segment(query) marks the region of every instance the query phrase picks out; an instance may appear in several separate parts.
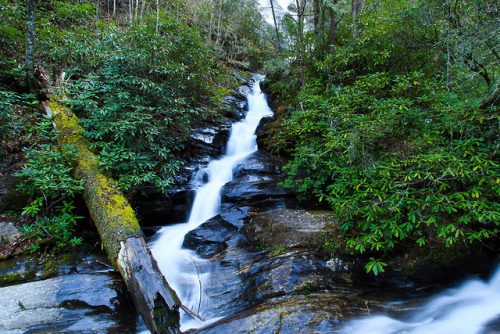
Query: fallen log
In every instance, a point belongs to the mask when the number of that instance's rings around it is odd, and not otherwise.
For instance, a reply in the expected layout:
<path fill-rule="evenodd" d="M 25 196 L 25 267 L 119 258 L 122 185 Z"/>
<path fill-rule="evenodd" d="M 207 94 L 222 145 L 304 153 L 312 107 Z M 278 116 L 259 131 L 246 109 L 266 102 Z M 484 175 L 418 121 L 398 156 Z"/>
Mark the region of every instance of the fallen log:
<path fill-rule="evenodd" d="M 174 290 L 170 288 L 145 242 L 144 237 L 132 207 L 121 193 L 114 185 L 112 180 L 100 172 L 97 156 L 90 150 L 90 143 L 83 135 L 83 129 L 78 123 L 78 119 L 71 110 L 53 97 L 46 103 L 42 103 L 42 107 L 46 113 L 52 116 L 58 133 L 57 137 L 59 148 L 73 168 L 75 178 L 84 180 L 84 188 L 83 197 L 100 236 L 103 245 L 111 262 L 120 272 L 132 297 L 137 310 L 152 333 L 180 333 L 179 314 L 180 302 Z"/>

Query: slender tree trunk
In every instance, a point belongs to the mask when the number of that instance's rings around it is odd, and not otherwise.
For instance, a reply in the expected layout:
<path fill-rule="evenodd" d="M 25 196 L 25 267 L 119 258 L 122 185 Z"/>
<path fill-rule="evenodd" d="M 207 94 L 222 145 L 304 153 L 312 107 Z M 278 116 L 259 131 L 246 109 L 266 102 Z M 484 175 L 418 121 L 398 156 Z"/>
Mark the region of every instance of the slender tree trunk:
<path fill-rule="evenodd" d="M 159 12 L 160 14 L 159 0 L 156 0 L 156 8 L 157 6 L 156 11 L 156 32 L 158 35 L 159 29 Z"/>
<path fill-rule="evenodd" d="M 36 88 L 35 83 L 35 48 L 36 26 L 36 0 L 27 0 L 27 28 L 26 51 L 26 64 L 27 78 L 28 86 L 31 92 L 34 92 Z"/>
<path fill-rule="evenodd" d="M 141 15 L 140 13 L 141 17 L 141 21 L 144 15 L 145 8 L 146 2 L 146 0 L 143 0 L 142 2 Z"/>
<path fill-rule="evenodd" d="M 219 0 L 218 16 L 217 31 L 216 41 L 217 45 L 219 43 L 220 35 L 221 24 L 222 8 L 222 0 Z"/>
<path fill-rule="evenodd" d="M 212 39 L 212 34 L 213 18 L 213 10 L 211 10 L 210 13 L 209 30 L 209 41 L 213 40 Z"/>
<path fill-rule="evenodd" d="M 134 21 L 133 20 L 133 0 L 129 0 L 129 12 L 130 22 Z"/>
<path fill-rule="evenodd" d="M 280 55 L 281 60 L 283 63 L 283 55 L 282 51 L 280 38 L 279 33 L 279 29 L 276 18 L 273 0 L 270 0 L 270 4 L 271 6 L 274 24 L 275 28 L 276 36 L 276 44 L 277 44 Z"/>
<path fill-rule="evenodd" d="M 116 0 L 113 0 L 113 22 L 115 22 L 116 16 Z"/>
<path fill-rule="evenodd" d="M 336 13 L 334 9 L 335 8 L 330 7 L 329 10 L 330 15 L 329 32 L 329 43 L 330 53 L 333 53 L 334 47 L 337 43 L 337 30 L 338 22 L 336 18 Z"/>
<path fill-rule="evenodd" d="M 136 0 L 135 11 L 135 19 L 137 22 L 138 17 L 139 1 L 140 0 Z"/>
<path fill-rule="evenodd" d="M 359 37 L 360 33 L 359 29 L 358 28 L 358 19 L 357 21 L 358 14 L 364 10 L 364 0 L 352 0 L 352 8 L 351 12 L 352 16 L 352 22 L 351 37 L 353 41 L 357 39 Z"/>
<path fill-rule="evenodd" d="M 296 0 L 297 11 L 298 19 L 297 17 L 298 27 L 298 31 L 299 53 L 299 58 L 301 74 L 301 85 L 303 86 L 305 85 L 304 62 L 304 44 L 303 40 L 304 34 L 304 18 L 305 8 L 308 0 Z"/>

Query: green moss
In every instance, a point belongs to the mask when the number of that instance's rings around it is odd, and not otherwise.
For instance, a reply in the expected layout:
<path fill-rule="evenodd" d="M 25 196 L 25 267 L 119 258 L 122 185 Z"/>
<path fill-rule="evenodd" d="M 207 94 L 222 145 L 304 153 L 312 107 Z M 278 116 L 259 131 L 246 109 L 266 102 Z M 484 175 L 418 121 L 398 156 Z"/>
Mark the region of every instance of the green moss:
<path fill-rule="evenodd" d="M 107 177 L 100 172 L 97 156 L 90 149 L 90 142 L 82 135 L 83 129 L 78 123 L 78 118 L 67 108 L 57 102 L 53 101 L 48 104 L 53 112 L 56 125 L 59 131 L 58 142 L 66 158 L 73 165 L 75 177 L 79 179 L 84 179 L 84 191 L 83 196 L 93 220 L 97 228 L 106 251 L 112 263 L 115 264 L 121 247 L 120 242 L 132 237 L 141 237 L 142 233 L 138 221 L 132 208 L 122 193 L 115 189 L 113 180 Z"/>
<path fill-rule="evenodd" d="M 59 260 L 58 262 L 62 264 L 71 265 L 75 263 L 76 263 L 77 256 L 77 252 L 74 251 L 74 252 L 68 254 L 64 254 L 60 255 Z"/>
<path fill-rule="evenodd" d="M 52 255 L 47 258 L 44 266 L 43 273 L 41 276 L 42 279 L 46 279 L 52 277 L 56 275 L 58 267 L 58 264 L 57 264 L 54 256 Z"/>
<path fill-rule="evenodd" d="M 18 273 L 13 273 L 15 274 L 6 274 L 0 275 L 0 286 L 9 285 L 10 285 L 23 280 L 24 279 L 22 275 Z"/>

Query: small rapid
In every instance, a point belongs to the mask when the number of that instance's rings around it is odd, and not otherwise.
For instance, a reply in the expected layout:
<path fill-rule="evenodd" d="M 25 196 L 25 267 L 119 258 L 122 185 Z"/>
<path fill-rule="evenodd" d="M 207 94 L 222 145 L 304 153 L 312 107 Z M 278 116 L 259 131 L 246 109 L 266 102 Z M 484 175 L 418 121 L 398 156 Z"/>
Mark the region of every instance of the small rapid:
<path fill-rule="evenodd" d="M 352 320 L 339 332 L 344 333 L 375 334 L 407 333 L 416 334 L 442 334 L 446 333 L 463 334 L 498 333 L 487 329 L 489 324 L 498 322 L 500 314 L 500 267 L 498 267 L 495 274 L 487 281 L 472 279 L 462 283 L 459 287 L 448 290 L 432 298 L 420 308 L 404 319 L 399 319 L 385 315 L 373 315 L 367 318 Z"/>
<path fill-rule="evenodd" d="M 210 278 L 210 272 L 203 269 L 210 267 L 202 265 L 207 261 L 198 257 L 194 251 L 182 248 L 185 235 L 212 217 L 219 213 L 221 197 L 220 193 L 223 186 L 232 179 L 232 170 L 236 163 L 257 150 L 256 136 L 255 131 L 261 119 L 272 114 L 264 95 L 260 89 L 259 83 L 262 77 L 256 75 L 251 92 L 247 97 L 248 101 L 248 111 L 246 117 L 241 121 L 233 124 L 227 145 L 226 152 L 220 159 L 211 161 L 206 167 L 196 172 L 193 176 L 191 182 L 192 188 L 196 189 L 192 208 L 187 222 L 163 227 L 159 232 L 159 236 L 150 246 L 162 272 L 171 286 L 177 293 L 182 303 L 189 308 L 203 317 L 209 305 L 209 296 L 202 290 Z M 208 319 L 204 322 L 192 318 L 181 312 L 181 330 L 200 327 L 218 319 Z"/>

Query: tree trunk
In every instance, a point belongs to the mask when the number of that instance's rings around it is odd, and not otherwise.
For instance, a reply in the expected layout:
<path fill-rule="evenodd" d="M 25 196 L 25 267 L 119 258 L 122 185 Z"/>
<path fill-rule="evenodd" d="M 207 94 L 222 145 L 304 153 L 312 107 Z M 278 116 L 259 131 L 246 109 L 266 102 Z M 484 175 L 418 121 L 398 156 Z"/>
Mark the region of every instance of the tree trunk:
<path fill-rule="evenodd" d="M 133 0 L 129 0 L 129 12 L 130 22 L 134 21 L 133 20 Z"/>
<path fill-rule="evenodd" d="M 27 0 L 27 28 L 26 51 L 26 71 L 28 86 L 31 92 L 34 92 L 36 88 L 35 79 L 35 59 L 35 45 L 36 23 L 36 0 Z"/>
<path fill-rule="evenodd" d="M 139 0 L 136 0 L 135 11 L 135 19 L 137 22 L 138 17 L 139 7 Z"/>
<path fill-rule="evenodd" d="M 281 60 L 283 63 L 283 56 L 280 39 L 279 32 L 279 30 L 275 14 L 275 12 L 273 0 L 270 0 L 270 4 L 271 6 L 273 19 L 275 28 L 276 36 L 276 44 L 277 44 L 280 55 Z"/>
<path fill-rule="evenodd" d="M 302 88 L 305 84 L 304 63 L 304 40 L 303 42 L 304 36 L 304 17 L 307 0 L 296 0 L 297 11 L 298 33 L 299 52 L 299 56 L 301 75 L 301 84 Z"/>
<path fill-rule="evenodd" d="M 360 33 L 358 29 L 358 22 L 357 17 L 359 13 L 360 12 L 364 10 L 364 0 L 352 0 L 352 8 L 351 12 L 352 16 L 352 24 L 351 37 L 353 41 L 356 40 Z"/>
<path fill-rule="evenodd" d="M 175 292 L 170 287 L 160 271 L 156 262 L 146 244 L 141 230 L 132 208 L 125 198 L 114 186 L 112 180 L 101 173 L 96 157 L 90 149 L 90 142 L 82 136 L 83 130 L 78 123 L 77 117 L 67 108 L 53 98 L 47 104 L 43 104 L 44 112 L 54 116 L 54 123 L 58 131 L 58 143 L 61 150 L 73 167 L 75 178 L 84 179 L 84 190 L 83 197 L 98 231 L 102 242 L 110 260 L 120 272 L 132 297 L 137 310 L 152 333 L 180 333 L 179 324 L 179 308 L 181 304 Z M 69 150 L 76 150 L 76 155 Z"/>
<path fill-rule="evenodd" d="M 142 1 L 141 14 L 141 21 L 144 15 L 145 8 L 146 2 L 146 0 L 144 0 Z"/>
<path fill-rule="evenodd" d="M 337 43 L 337 28 L 338 22 L 336 19 L 336 13 L 334 9 L 335 8 L 330 7 L 329 10 L 330 14 L 329 33 L 329 43 L 330 53 L 333 53 L 334 47 Z"/>
<path fill-rule="evenodd" d="M 116 16 L 116 0 L 113 0 L 113 22 L 115 22 Z"/>
<path fill-rule="evenodd" d="M 156 32 L 158 35 L 159 29 L 159 12 L 160 14 L 159 0 L 156 0 L 156 10 L 157 8 L 156 15 Z"/>

